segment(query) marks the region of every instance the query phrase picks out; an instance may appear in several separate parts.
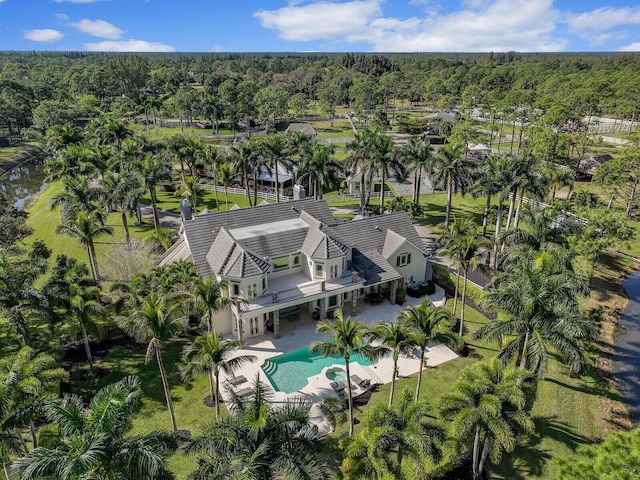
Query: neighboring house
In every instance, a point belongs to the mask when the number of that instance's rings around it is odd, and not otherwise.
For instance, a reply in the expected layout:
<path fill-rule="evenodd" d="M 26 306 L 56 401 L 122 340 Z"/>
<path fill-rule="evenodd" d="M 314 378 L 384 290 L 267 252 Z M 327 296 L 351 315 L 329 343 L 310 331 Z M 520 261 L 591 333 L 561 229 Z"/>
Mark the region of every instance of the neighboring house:
<path fill-rule="evenodd" d="M 239 303 L 226 311 L 218 312 L 214 322 L 219 333 L 237 336 L 240 340 L 272 331 L 277 338 L 280 332 L 280 318 L 305 309 L 318 319 L 326 318 L 339 308 L 346 308 L 353 315 L 357 314 L 358 299 L 373 292 L 377 298 L 384 297 L 395 303 L 397 289 L 409 283 L 431 280 L 432 273 L 425 249 L 409 217 L 403 212 L 340 223 L 332 215 L 324 200 L 304 199 L 296 201 L 201 215 L 191 217 L 190 209 L 183 208 L 183 225 L 180 239 L 165 254 L 160 261 L 161 266 L 184 258 L 193 261 L 199 275 L 205 277 L 214 276 L 229 283 L 229 295 L 245 298 L 246 303 Z"/>
<path fill-rule="evenodd" d="M 601 154 L 593 155 L 584 159 L 581 161 L 577 170 L 577 173 L 580 178 L 587 179 L 592 179 L 598 167 L 614 158 L 610 155 L 605 153 L 606 154 Z"/>
<path fill-rule="evenodd" d="M 317 133 L 313 126 L 309 123 L 305 123 L 299 122 L 301 123 L 291 123 L 285 131 L 285 135 L 291 135 L 296 132 L 302 132 L 306 135 L 315 138 Z"/>

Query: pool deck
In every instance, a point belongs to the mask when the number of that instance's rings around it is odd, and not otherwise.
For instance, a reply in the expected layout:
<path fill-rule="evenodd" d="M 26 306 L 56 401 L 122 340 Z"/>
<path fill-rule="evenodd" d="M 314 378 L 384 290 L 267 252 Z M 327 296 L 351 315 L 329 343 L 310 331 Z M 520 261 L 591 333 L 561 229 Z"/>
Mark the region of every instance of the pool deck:
<path fill-rule="evenodd" d="M 338 363 L 324 368 L 320 374 L 308 378 L 308 383 L 302 390 L 290 394 L 274 391 L 261 366 L 268 358 L 309 346 L 313 341 L 329 339 L 324 335 L 316 332 L 316 322 L 302 314 L 299 320 L 291 321 L 281 320 L 281 338 L 275 339 L 272 334 L 249 338 L 245 346 L 238 350 L 238 355 L 255 355 L 257 360 L 235 371 L 235 377 L 243 375 L 248 381 L 235 386 L 236 392 L 252 385 L 257 375 L 263 383 L 271 388 L 272 400 L 275 404 L 296 398 L 303 398 L 311 403 L 311 423 L 317 426 L 319 436 L 325 436 L 333 431 L 331 425 L 321 411 L 320 406 L 324 398 L 337 396 L 325 374 L 326 370 L 335 366 L 344 367 L 344 363 Z M 387 302 L 374 306 L 362 303 L 357 314 L 353 318 L 370 325 L 380 321 L 392 321 L 398 312 L 409 305 L 416 305 L 422 303 L 428 297 L 414 298 L 407 296 L 405 304 L 401 307 Z M 394 362 L 390 356 L 386 356 L 372 366 L 364 366 L 357 363 L 350 363 L 350 375 L 356 375 L 363 380 L 368 379 L 373 383 L 391 383 Z M 442 343 L 428 348 L 426 356 L 428 366 L 435 366 L 459 357 Z M 399 378 L 417 373 L 420 368 L 419 356 L 401 357 L 398 362 Z M 444 291 L 437 286 L 436 294 L 428 296 L 435 306 L 445 305 Z M 226 378 L 221 381 L 221 393 L 226 402 L 229 397 L 229 385 Z M 360 393 L 360 389 L 354 388 L 354 394 Z M 347 308 L 345 315 L 350 313 Z"/>

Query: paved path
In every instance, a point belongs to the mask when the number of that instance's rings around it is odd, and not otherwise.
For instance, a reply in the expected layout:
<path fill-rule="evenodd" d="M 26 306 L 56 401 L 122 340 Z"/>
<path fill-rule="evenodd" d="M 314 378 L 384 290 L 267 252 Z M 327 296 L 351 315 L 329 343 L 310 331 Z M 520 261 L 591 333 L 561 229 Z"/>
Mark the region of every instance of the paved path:
<path fill-rule="evenodd" d="M 179 230 L 182 224 L 181 217 L 180 215 L 175 213 L 164 210 L 158 209 L 158 215 L 161 226 L 167 228 Z M 153 212 L 151 206 L 141 206 L 141 214 L 143 218 L 148 219 L 153 224 Z"/>

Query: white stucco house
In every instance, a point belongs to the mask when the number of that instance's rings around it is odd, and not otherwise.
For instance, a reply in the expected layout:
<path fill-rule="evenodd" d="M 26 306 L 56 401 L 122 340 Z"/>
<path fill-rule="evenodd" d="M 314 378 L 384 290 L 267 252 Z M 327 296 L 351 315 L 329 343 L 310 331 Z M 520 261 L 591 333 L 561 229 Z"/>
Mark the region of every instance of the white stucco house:
<path fill-rule="evenodd" d="M 180 239 L 160 258 L 161 265 L 184 259 L 193 260 L 198 274 L 204 277 L 213 276 L 228 283 L 228 295 L 245 298 L 247 302 L 218 313 L 214 321 L 215 327 L 220 334 L 234 336 L 241 340 L 270 332 L 277 338 L 280 333 L 280 319 L 307 310 L 317 319 L 331 317 L 334 310 L 348 306 L 352 316 L 356 315 L 358 303 L 366 298 L 385 299 L 395 304 L 397 289 L 411 283 L 431 280 L 432 272 L 428 255 L 409 217 L 403 212 L 343 222 L 334 219 L 325 201 L 310 199 L 192 216 L 187 202 L 183 209 L 183 223 Z"/>

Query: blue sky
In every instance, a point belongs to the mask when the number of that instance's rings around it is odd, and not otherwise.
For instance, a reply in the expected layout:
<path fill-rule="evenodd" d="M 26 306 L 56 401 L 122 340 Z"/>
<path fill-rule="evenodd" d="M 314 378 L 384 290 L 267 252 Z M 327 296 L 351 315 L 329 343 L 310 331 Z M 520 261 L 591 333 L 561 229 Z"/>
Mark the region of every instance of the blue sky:
<path fill-rule="evenodd" d="M 197 52 L 213 51 L 246 52 L 285 51 L 415 52 L 532 51 L 640 51 L 640 3 L 627 0 L 311 0 L 0 0 L 0 50 L 175 51 Z"/>

